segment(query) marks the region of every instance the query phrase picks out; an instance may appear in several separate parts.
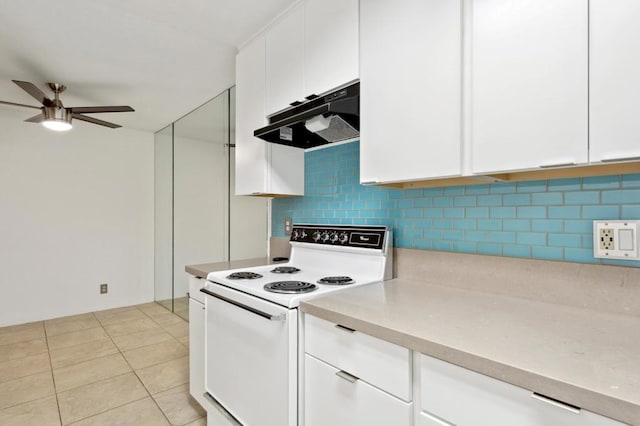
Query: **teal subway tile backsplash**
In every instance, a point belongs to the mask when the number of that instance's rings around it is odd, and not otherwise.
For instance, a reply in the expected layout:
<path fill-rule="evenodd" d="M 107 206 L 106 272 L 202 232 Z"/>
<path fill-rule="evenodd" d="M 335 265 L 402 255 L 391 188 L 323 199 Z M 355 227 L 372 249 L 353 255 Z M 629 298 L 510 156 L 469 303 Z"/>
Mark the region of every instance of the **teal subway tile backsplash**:
<path fill-rule="evenodd" d="M 604 204 L 624 204 L 629 202 L 633 202 L 633 200 L 640 200 L 640 189 L 625 189 L 621 190 L 607 191 L 602 194 L 602 198 L 601 202 Z"/>
<path fill-rule="evenodd" d="M 622 176 L 622 187 L 625 188 L 629 188 L 640 187 L 640 174 L 628 174 L 630 175 L 626 175 Z"/>
<path fill-rule="evenodd" d="M 359 185 L 359 142 L 354 142 L 305 152 L 305 197 L 272 199 L 272 235 L 284 238 L 283 217 L 291 216 L 294 223 L 386 225 L 394 230 L 394 246 L 414 249 L 437 250 L 590 263 L 602 263 L 639 267 L 640 262 L 593 259 L 592 248 L 592 219 L 640 219 L 640 174 L 605 176 L 512 183 L 504 183 L 403 190 L 372 186 Z"/>

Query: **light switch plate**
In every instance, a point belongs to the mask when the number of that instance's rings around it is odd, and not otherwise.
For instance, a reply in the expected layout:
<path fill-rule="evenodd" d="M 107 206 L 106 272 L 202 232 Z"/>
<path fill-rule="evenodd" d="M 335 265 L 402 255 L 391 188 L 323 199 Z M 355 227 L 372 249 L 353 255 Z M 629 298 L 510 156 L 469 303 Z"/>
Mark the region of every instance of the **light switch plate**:
<path fill-rule="evenodd" d="M 636 260 L 640 258 L 639 253 L 640 237 L 638 232 L 640 221 L 636 220 L 597 220 L 593 222 L 594 250 L 594 257 L 601 258 Z"/>

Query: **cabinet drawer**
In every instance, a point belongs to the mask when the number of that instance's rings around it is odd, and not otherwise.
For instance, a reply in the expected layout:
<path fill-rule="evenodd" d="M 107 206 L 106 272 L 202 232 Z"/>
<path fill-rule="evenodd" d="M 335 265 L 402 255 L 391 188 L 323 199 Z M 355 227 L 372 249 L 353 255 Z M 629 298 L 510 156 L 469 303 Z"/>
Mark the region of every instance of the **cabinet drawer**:
<path fill-rule="evenodd" d="M 567 406 L 548 400 L 532 397 L 533 392 L 431 357 L 420 355 L 421 410 L 433 415 L 430 419 L 440 419 L 455 425 L 491 426 L 496 425 L 543 426 L 552 425 L 575 426 L 613 426 L 622 424 L 609 418 L 587 411 Z M 432 421 L 423 423 L 427 425 L 438 425 Z"/>
<path fill-rule="evenodd" d="M 409 349 L 384 341 L 360 332 L 343 328 L 333 323 L 306 314 L 305 319 L 305 351 L 310 354 L 373 385 L 406 401 L 411 401 L 411 353 Z"/>
<path fill-rule="evenodd" d="M 338 426 L 356 425 L 379 426 L 411 426 L 412 405 L 386 393 L 360 380 L 356 380 L 352 382 L 337 375 L 340 371 L 332 366 L 309 355 L 305 355 L 305 426 L 323 426 L 327 425 Z"/>

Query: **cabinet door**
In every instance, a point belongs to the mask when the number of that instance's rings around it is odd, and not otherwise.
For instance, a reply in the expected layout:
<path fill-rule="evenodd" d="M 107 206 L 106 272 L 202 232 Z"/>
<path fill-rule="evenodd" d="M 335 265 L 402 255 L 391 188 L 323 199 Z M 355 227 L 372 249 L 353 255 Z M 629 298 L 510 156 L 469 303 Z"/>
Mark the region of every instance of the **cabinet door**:
<path fill-rule="evenodd" d="M 204 407 L 208 406 L 203 396 L 205 389 L 204 383 L 205 371 L 205 355 L 204 340 L 205 336 L 204 327 L 205 316 L 204 305 L 190 298 L 189 303 L 189 371 L 190 381 L 189 386 L 190 394 Z"/>
<path fill-rule="evenodd" d="M 590 9 L 590 161 L 602 161 L 640 157 L 640 81 L 638 77 L 640 73 L 640 4 L 637 0 L 590 0 Z"/>
<path fill-rule="evenodd" d="M 291 10 L 273 25 L 266 33 L 266 114 L 270 115 L 280 110 L 287 108 L 291 102 L 303 100 L 304 96 L 304 82 L 303 78 L 304 60 L 304 5 L 300 4 Z"/>
<path fill-rule="evenodd" d="M 359 59 L 358 40 L 358 0 L 306 0 L 305 7 L 304 56 L 304 95 L 320 94 L 358 78 Z"/>
<path fill-rule="evenodd" d="M 461 173 L 461 0 L 403 0 L 390 2 L 385 0 L 367 0 L 360 3 L 361 147 L 361 182 L 396 182 L 457 175 Z"/>
<path fill-rule="evenodd" d="M 336 373 L 344 373 L 332 366 L 309 355 L 305 355 L 305 426 L 324 426 L 328 425 L 337 426 L 365 425 L 370 426 L 407 426 L 411 425 L 412 405 L 402 401 L 360 380 L 351 378 L 347 375 L 340 377 Z"/>
<path fill-rule="evenodd" d="M 534 168 L 547 166 L 585 163 L 587 159 L 588 105 L 588 0 L 475 0 L 472 5 L 472 113 L 472 172 L 477 173 Z"/>
<path fill-rule="evenodd" d="M 271 144 L 253 136 L 253 131 L 266 125 L 264 104 L 265 100 L 265 67 L 266 53 L 264 36 L 259 36 L 239 52 L 236 58 L 236 129 L 235 168 L 236 195 L 258 195 L 273 194 L 291 196 L 304 194 L 304 150 L 286 146 Z"/>
<path fill-rule="evenodd" d="M 236 58 L 236 147 L 235 151 L 236 175 L 236 195 L 247 195 L 267 192 L 266 183 L 267 155 L 265 142 L 253 136 L 254 130 L 266 125 L 264 104 L 265 94 L 265 37 L 258 37 L 240 51 Z"/>

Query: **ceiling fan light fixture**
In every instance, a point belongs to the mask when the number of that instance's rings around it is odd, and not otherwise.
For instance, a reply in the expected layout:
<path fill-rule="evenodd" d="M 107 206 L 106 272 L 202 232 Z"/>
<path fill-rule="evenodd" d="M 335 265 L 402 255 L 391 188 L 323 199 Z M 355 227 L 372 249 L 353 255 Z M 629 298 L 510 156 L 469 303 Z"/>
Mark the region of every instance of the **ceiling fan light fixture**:
<path fill-rule="evenodd" d="M 44 119 L 42 122 L 43 126 L 51 130 L 58 131 L 69 131 L 72 127 L 71 121 L 72 119 L 72 113 L 68 109 L 53 106 L 51 107 L 43 107 L 43 111 Z"/>

